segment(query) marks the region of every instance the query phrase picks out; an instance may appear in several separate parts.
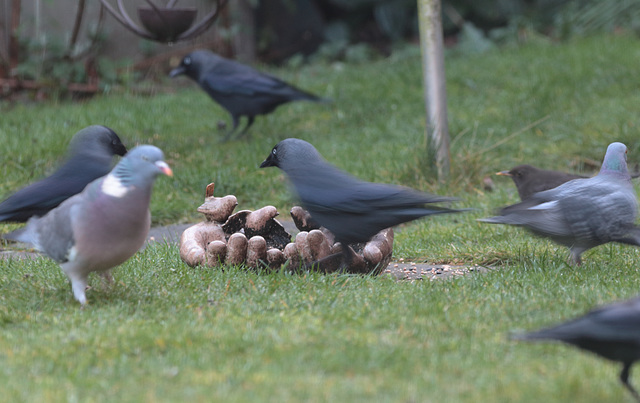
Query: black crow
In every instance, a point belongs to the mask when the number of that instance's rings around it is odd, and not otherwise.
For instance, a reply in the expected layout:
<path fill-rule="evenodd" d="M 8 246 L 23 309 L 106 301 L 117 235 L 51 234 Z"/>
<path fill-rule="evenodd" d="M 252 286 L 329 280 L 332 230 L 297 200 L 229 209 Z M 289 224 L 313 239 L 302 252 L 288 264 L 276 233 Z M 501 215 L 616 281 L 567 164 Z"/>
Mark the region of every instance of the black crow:
<path fill-rule="evenodd" d="M 627 301 L 610 305 L 593 310 L 583 316 L 571 321 L 549 328 L 525 334 L 515 335 L 511 338 L 519 340 L 554 340 L 563 342 L 591 352 L 613 361 L 618 361 L 624 364 L 619 378 L 624 385 L 640 403 L 640 396 L 628 381 L 630 369 L 634 362 L 640 359 L 640 296 Z"/>
<path fill-rule="evenodd" d="M 478 220 L 482 222 L 523 226 L 537 235 L 549 238 L 569 248 L 574 262 L 580 266 L 582 253 L 591 248 L 610 242 L 617 242 L 640 246 L 640 228 L 634 224 L 638 213 L 638 204 L 626 163 L 627 147 L 621 143 L 611 143 L 608 148 L 600 172 L 594 177 L 569 181 L 555 188 L 534 194 L 520 203 L 503 208 L 497 216 Z"/>
<path fill-rule="evenodd" d="M 452 201 L 456 199 L 423 193 L 409 188 L 392 185 L 364 182 L 340 170 L 326 162 L 311 143 L 298 139 L 290 138 L 282 141 L 273 148 L 270 155 L 261 163 L 260 168 L 275 166 L 283 170 L 291 181 L 302 204 L 316 221 L 334 234 L 336 240 L 343 245 L 343 267 L 349 265 L 352 257 L 347 246 L 355 243 L 366 242 L 380 231 L 386 228 L 432 214 L 452 213 L 462 211 L 434 206 L 425 206 L 426 204 Z"/>
<path fill-rule="evenodd" d="M 207 50 L 197 50 L 184 57 L 179 66 L 171 71 L 169 75 L 173 77 L 184 74 L 196 81 L 205 92 L 231 114 L 233 122 L 233 127 L 226 135 L 222 141 L 228 140 L 238 127 L 240 116 L 247 116 L 247 123 L 241 134 L 245 134 L 254 121 L 256 115 L 270 114 L 277 106 L 291 101 L 302 100 L 318 102 L 328 102 L 328 100 L 301 90 L 275 77 L 258 71 L 246 65 L 227 59 Z"/>
<path fill-rule="evenodd" d="M 50 176 L 23 188 L 13 194 L 0 204 L 0 221 L 13 222 L 24 222 L 33 216 L 42 216 L 70 197 L 81 192 L 87 184 L 96 179 L 107 174 L 113 166 L 113 155 L 125 155 L 127 151 L 117 134 L 112 130 L 104 126 L 94 125 L 83 129 L 74 135 L 69 146 L 68 160 Z"/>

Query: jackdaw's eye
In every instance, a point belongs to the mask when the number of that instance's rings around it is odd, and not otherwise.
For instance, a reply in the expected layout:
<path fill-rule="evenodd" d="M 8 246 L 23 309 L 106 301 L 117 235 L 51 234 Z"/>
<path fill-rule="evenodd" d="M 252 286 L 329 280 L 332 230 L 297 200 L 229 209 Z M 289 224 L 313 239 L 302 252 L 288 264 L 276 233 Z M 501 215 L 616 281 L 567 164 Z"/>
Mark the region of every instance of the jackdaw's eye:
<path fill-rule="evenodd" d="M 277 149 L 275 148 L 273 148 L 272 153 L 274 156 L 276 155 L 277 151 Z"/>
<path fill-rule="evenodd" d="M 183 64 L 186 65 L 190 65 L 191 63 L 191 58 L 187 56 L 183 60 Z"/>

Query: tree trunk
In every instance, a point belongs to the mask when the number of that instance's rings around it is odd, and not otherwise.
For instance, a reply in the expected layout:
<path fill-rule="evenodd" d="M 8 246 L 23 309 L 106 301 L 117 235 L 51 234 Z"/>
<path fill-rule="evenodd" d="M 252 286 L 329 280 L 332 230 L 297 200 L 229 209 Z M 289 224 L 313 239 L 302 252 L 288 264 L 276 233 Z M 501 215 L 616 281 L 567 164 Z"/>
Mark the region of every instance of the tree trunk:
<path fill-rule="evenodd" d="M 441 0 L 418 0 L 420 37 L 423 65 L 424 93 L 426 105 L 427 124 L 426 129 L 427 159 L 429 167 L 434 168 L 439 182 L 443 182 L 448 178 L 450 167 L 449 136 L 448 131 L 446 95 L 446 86 L 444 65 L 443 36 L 441 14 Z"/>

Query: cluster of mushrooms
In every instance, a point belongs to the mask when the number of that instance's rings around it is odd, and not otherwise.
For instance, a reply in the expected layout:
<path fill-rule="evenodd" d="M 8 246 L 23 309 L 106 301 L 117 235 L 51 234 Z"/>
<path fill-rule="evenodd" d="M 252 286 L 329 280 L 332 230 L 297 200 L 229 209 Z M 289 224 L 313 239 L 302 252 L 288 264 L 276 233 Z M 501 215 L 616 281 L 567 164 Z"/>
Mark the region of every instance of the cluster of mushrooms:
<path fill-rule="evenodd" d="M 274 270 L 280 270 L 286 262 L 286 267 L 292 271 L 303 269 L 330 272 L 338 270 L 348 273 L 365 273 L 378 274 L 386 268 L 391 260 L 393 248 L 393 231 L 390 227 L 381 231 L 367 243 L 353 245 L 353 259 L 348 267 L 341 267 L 342 259 L 342 244 L 334 242 L 334 236 L 330 231 L 318 225 L 302 207 L 294 206 L 290 213 L 299 232 L 291 243 L 291 236 L 275 218 L 279 214 L 274 206 L 266 206 L 254 211 L 242 210 L 232 214 L 238 203 L 236 196 L 213 197 L 214 183 L 206 188 L 205 202 L 196 210 L 205 216 L 205 220 L 188 228 L 182 233 L 180 241 L 180 255 L 183 261 L 193 267 L 201 265 L 211 267 L 243 264 L 250 267 Z"/>

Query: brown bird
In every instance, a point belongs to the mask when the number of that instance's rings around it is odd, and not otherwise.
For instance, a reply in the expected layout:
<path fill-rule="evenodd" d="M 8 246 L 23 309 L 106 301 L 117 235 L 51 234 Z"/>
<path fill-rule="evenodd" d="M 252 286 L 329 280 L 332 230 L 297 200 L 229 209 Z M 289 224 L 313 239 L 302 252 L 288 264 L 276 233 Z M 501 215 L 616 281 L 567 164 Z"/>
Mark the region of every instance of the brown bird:
<path fill-rule="evenodd" d="M 551 189 L 571 180 L 583 178 L 587 178 L 587 176 L 567 173 L 558 171 L 546 170 L 540 169 L 530 165 L 519 165 L 507 171 L 497 172 L 496 175 L 509 176 L 515 184 L 521 200 L 525 200 L 533 194 L 542 191 Z"/>

